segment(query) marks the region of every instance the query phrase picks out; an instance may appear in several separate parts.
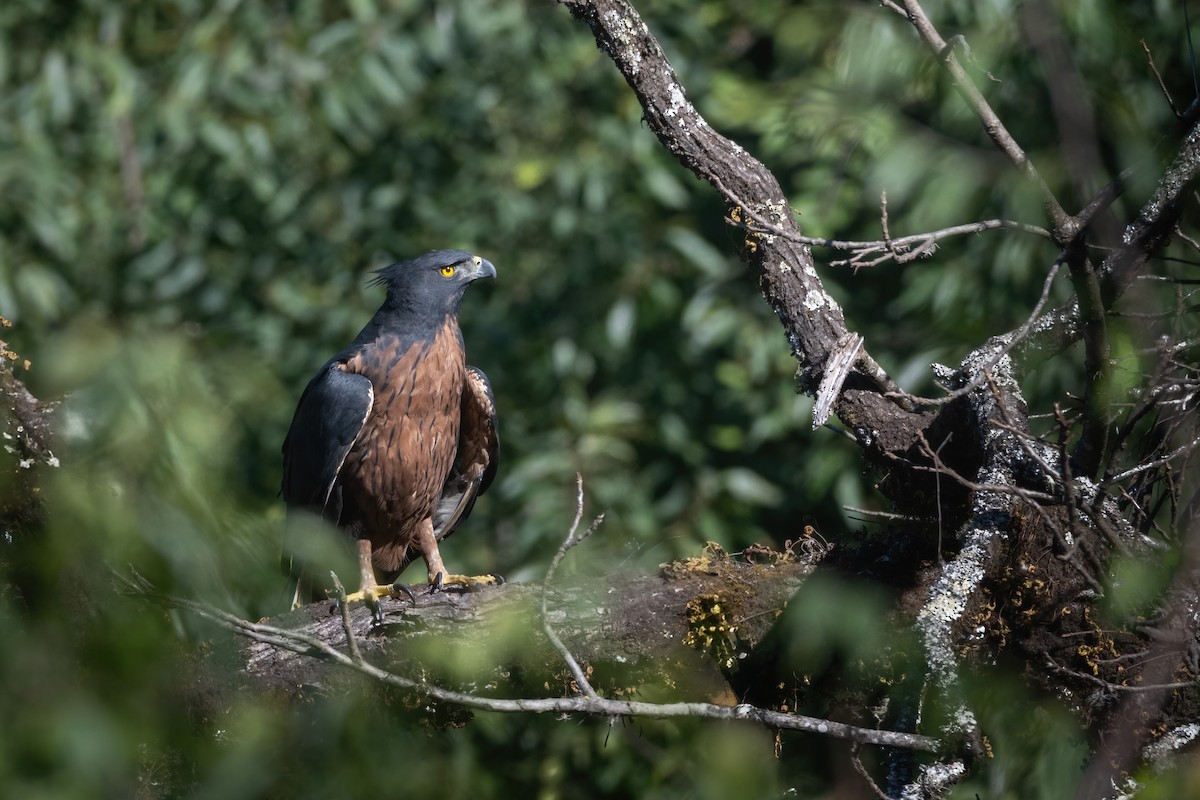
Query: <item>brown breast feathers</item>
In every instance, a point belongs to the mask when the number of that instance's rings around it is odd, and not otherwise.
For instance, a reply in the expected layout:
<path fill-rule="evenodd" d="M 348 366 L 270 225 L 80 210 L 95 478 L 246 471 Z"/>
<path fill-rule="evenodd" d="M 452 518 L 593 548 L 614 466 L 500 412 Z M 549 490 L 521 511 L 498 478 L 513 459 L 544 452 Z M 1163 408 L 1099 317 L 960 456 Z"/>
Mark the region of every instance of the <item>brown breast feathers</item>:
<path fill-rule="evenodd" d="M 461 401 L 465 376 L 465 359 L 457 324 L 449 319 L 430 342 L 418 342 L 401 351 L 399 338 L 383 339 L 349 359 L 343 368 L 370 378 L 375 391 L 373 407 L 340 473 L 350 502 L 343 520 L 356 535 L 371 539 L 374 567 L 387 574 L 398 571 L 418 554 L 408 552 L 418 525 L 432 515 L 447 476 L 454 462 L 458 444 Z"/>

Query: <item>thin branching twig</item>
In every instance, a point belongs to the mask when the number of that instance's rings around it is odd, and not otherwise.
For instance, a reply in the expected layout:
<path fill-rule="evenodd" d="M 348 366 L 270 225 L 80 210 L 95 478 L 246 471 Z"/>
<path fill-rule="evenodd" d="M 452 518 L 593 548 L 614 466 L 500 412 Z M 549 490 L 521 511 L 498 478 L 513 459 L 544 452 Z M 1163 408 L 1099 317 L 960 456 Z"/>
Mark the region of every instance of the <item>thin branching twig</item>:
<path fill-rule="evenodd" d="M 1200 683 L 1200 679 L 1163 683 L 1130 685 L 1113 683 L 1088 673 L 1074 670 L 1059 664 L 1050 657 L 1046 656 L 1047 666 L 1052 670 L 1061 674 L 1091 683 L 1107 691 L 1136 693 L 1141 692 L 1170 691 L 1197 687 Z"/>
<path fill-rule="evenodd" d="M 361 664 L 363 660 L 353 629 L 349 609 L 349 605 L 346 600 L 346 590 L 335 572 L 331 571 L 330 573 L 336 598 L 336 606 L 339 611 L 343 630 L 346 636 L 348 650 L 353 661 L 357 664 Z"/>
<path fill-rule="evenodd" d="M 1152 54 L 1144 38 L 1139 41 L 1146 55 L 1148 64 L 1155 77 L 1160 89 L 1173 113 L 1178 120 L 1182 116 L 1179 111 L 1170 92 L 1166 86 L 1162 76 L 1156 65 Z"/>
<path fill-rule="evenodd" d="M 1028 337 L 1040 319 L 1042 310 L 1048 301 L 1054 280 L 1061 266 L 1061 261 L 1056 261 L 1052 266 L 1043 284 L 1042 291 L 1034 308 L 1020 327 L 1014 332 L 1003 338 L 1003 343 L 968 383 L 940 398 L 924 398 L 904 392 L 889 392 L 887 396 L 902 399 L 916 406 L 942 406 L 961 398 L 981 387 L 989 380 L 989 373 L 1020 343 Z"/>
<path fill-rule="evenodd" d="M 1003 219 L 990 219 L 978 222 L 947 227 L 937 230 L 877 241 L 848 241 L 815 237 L 799 236 L 796 240 L 809 246 L 829 248 L 853 253 L 850 258 L 830 261 L 828 266 L 835 267 L 869 268 L 893 260 L 898 264 L 905 264 L 933 255 L 941 241 L 955 237 L 976 234 L 991 230 L 1014 230 L 1049 238 L 1050 232 L 1039 226 Z"/>
<path fill-rule="evenodd" d="M 541 596 L 541 613 L 544 631 L 548 639 L 559 653 L 569 668 L 580 691 L 589 699 L 598 699 L 598 695 L 587 679 L 585 673 L 569 650 L 554 631 L 550 622 L 547 600 L 549 585 L 559 565 L 569 550 L 589 537 L 603 523 L 604 515 L 599 515 L 583 533 L 575 536 L 583 514 L 584 504 L 584 495 L 582 474 L 576 473 L 577 496 L 576 513 L 572 524 L 566 537 L 553 558 L 543 581 Z"/>
<path fill-rule="evenodd" d="M 862 777 L 876 796 L 882 800 L 890 800 L 888 794 L 884 792 L 874 780 L 866 768 L 862 763 L 859 753 L 859 745 L 856 743 L 851 745 L 851 763 L 856 772 Z"/>
<path fill-rule="evenodd" d="M 946 42 L 926 14 L 918 0 L 903 0 L 904 15 L 952 78 L 957 90 L 979 119 L 989 137 L 1020 171 L 1036 185 L 1042 196 L 1042 200 L 1055 226 L 1053 239 L 1063 244 L 1074 239 L 1077 226 L 1071 216 L 1064 209 L 1040 173 L 985 98 L 960 62 L 955 52 L 955 43 L 962 40 L 958 37 Z"/>

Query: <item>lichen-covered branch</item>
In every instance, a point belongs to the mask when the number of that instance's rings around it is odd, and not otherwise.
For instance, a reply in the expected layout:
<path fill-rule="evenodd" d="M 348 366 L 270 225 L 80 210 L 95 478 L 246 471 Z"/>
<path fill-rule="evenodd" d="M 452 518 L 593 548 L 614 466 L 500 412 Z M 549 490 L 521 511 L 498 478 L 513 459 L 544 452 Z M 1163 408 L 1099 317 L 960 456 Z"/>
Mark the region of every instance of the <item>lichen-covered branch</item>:
<path fill-rule="evenodd" d="M 598 45 L 609 55 L 641 102 L 647 124 L 668 151 L 697 176 L 713 185 L 728 202 L 733 224 L 750 224 L 773 233 L 747 231 L 743 256 L 755 273 L 760 291 L 780 321 L 799 365 L 800 388 L 815 394 L 828 357 L 848 333 L 842 309 L 823 287 L 808 247 L 799 242 L 800 231 L 784 193 L 773 174 L 743 148 L 714 130 L 690 101 L 657 40 L 632 5 L 624 0 L 559 0 L 573 15 L 589 24 Z M 897 402 L 882 395 L 893 386 L 865 348 L 859 353 L 859 370 L 847 386 L 866 391 L 842 392 L 835 413 L 854 428 L 888 432 L 886 438 L 864 437 L 865 446 L 903 449 L 911 444 L 914 430 L 922 424 L 923 416 L 903 411 Z"/>

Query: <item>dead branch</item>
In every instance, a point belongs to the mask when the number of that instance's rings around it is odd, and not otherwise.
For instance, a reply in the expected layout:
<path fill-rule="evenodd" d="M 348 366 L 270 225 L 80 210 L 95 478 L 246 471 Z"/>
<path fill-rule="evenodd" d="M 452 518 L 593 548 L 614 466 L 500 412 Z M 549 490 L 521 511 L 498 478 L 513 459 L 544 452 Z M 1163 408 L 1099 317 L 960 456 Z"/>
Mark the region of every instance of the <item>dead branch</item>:
<path fill-rule="evenodd" d="M 1065 211 L 1040 173 L 984 97 L 959 61 L 952 43 L 948 43 L 929 19 L 918 0 L 903 0 L 904 16 L 914 27 L 922 39 L 951 77 L 957 90 L 982 123 L 986 133 L 1011 162 L 1037 186 L 1042 195 L 1043 202 L 1054 224 L 1053 239 L 1062 246 L 1072 241 L 1078 233 L 1078 226 L 1070 215 Z"/>
<path fill-rule="evenodd" d="M 1056 261 L 1052 266 L 1043 283 L 1042 291 L 1032 311 L 1023 324 L 1013 332 L 999 337 L 995 337 L 973 353 L 969 358 L 983 356 L 987 358 L 983 365 L 975 370 L 975 375 L 962 386 L 939 398 L 923 398 L 903 392 L 890 392 L 889 396 L 901 397 L 915 406 L 943 406 L 969 394 L 986 383 L 990 372 L 1018 346 L 1028 338 L 1041 318 L 1042 310 L 1047 302 L 1061 263 Z"/>
<path fill-rule="evenodd" d="M 589 25 L 599 47 L 609 55 L 641 102 L 646 123 L 664 145 L 687 169 L 715 187 L 730 205 L 729 219 L 743 224 L 749 219 L 770 234 L 746 231 L 744 258 L 757 275 L 760 291 L 781 322 L 800 367 L 800 381 L 805 391 L 816 392 L 828 357 L 848 332 L 840 306 L 824 289 L 808 248 L 793 239 L 801 233 L 778 181 L 763 164 L 733 142 L 716 132 L 692 105 L 660 45 L 634 8 L 625 0 L 560 0 L 574 15 Z M 854 395 L 853 407 L 847 406 L 847 394 L 843 391 L 835 413 L 859 426 L 881 430 L 896 428 L 897 402 L 880 395 L 891 388 L 890 381 L 865 348 L 860 352 L 858 379 L 877 390 Z M 919 414 L 908 425 L 920 424 Z"/>
<path fill-rule="evenodd" d="M 806 245 L 850 252 L 852 257 L 828 262 L 829 267 L 851 267 L 855 269 L 872 267 L 893 260 L 898 264 L 905 264 L 933 255 L 941 242 L 951 238 L 976 234 L 992 230 L 1012 230 L 1049 238 L 1050 232 L 1039 226 L 1003 219 L 990 219 L 886 240 L 872 241 L 847 241 L 797 235 L 794 240 Z M 765 230 L 747 225 L 747 230 L 764 234 Z"/>
<path fill-rule="evenodd" d="M 1178 120 L 1181 116 L 1172 96 L 1166 86 L 1161 74 L 1156 65 L 1152 54 L 1144 38 L 1139 40 L 1147 59 L 1148 64 L 1169 107 Z"/>

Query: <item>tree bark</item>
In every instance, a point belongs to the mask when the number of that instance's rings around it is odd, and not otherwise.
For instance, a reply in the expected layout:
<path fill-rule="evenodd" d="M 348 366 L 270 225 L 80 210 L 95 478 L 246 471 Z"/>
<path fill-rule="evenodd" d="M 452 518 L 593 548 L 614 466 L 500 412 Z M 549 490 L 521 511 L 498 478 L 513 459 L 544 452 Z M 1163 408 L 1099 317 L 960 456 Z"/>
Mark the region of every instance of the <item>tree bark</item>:
<path fill-rule="evenodd" d="M 59 463 L 52 449 L 52 413 L 55 406 L 44 404 L 32 395 L 23 383 L 5 363 L 0 368 L 0 390 L 4 397 L 4 424 L 3 431 L 8 479 L 0 484 L 0 544 L 11 544 L 38 529 L 42 521 L 43 507 L 37 474 L 40 470 L 57 468 Z"/>

